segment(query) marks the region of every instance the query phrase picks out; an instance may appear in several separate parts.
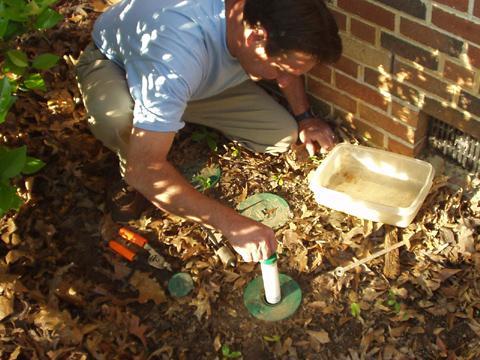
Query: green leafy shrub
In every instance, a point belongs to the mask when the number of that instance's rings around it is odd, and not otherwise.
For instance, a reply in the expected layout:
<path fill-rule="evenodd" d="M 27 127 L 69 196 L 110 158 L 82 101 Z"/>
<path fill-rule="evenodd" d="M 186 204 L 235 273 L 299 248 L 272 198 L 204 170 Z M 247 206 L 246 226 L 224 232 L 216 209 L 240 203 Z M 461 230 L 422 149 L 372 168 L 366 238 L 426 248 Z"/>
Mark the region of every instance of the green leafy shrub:
<path fill-rule="evenodd" d="M 22 36 L 54 27 L 63 17 L 50 7 L 58 0 L 0 0 L 0 124 L 6 120 L 7 115 L 17 98 L 17 93 L 32 90 L 46 90 L 45 82 L 40 72 L 49 69 L 58 63 L 59 58 L 56 54 L 46 53 L 31 57 L 17 46 L 17 42 Z M 26 175 L 34 173 L 44 166 L 43 161 L 27 156 L 26 146 L 13 149 L 0 147 L 0 218 L 10 209 L 17 209 L 22 204 L 22 200 L 17 194 L 17 190 L 12 184 L 12 180 L 22 174 Z"/>

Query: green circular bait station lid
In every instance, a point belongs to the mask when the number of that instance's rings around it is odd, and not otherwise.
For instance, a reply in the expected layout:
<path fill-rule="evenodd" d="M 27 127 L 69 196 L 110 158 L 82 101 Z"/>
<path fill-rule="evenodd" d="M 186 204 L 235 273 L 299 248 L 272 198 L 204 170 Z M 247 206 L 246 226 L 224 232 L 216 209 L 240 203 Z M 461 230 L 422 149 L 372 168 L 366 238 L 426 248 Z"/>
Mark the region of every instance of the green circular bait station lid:
<path fill-rule="evenodd" d="M 288 203 L 281 197 L 271 193 L 260 193 L 249 197 L 237 206 L 238 211 L 244 216 L 248 217 L 274 229 L 283 226 L 288 220 L 290 216 L 290 211 Z"/>
<path fill-rule="evenodd" d="M 280 286 L 282 299 L 278 304 L 272 305 L 266 302 L 263 281 L 261 276 L 254 279 L 246 286 L 244 293 L 244 304 L 248 310 L 255 318 L 266 321 L 279 321 L 287 318 L 294 314 L 300 305 L 302 298 L 302 293 L 298 284 L 290 277 L 284 274 L 279 274 Z"/>
<path fill-rule="evenodd" d="M 170 294 L 174 297 L 183 297 L 189 294 L 192 289 L 194 285 L 191 276 L 187 273 L 177 273 L 172 276 L 168 283 L 168 289 Z"/>

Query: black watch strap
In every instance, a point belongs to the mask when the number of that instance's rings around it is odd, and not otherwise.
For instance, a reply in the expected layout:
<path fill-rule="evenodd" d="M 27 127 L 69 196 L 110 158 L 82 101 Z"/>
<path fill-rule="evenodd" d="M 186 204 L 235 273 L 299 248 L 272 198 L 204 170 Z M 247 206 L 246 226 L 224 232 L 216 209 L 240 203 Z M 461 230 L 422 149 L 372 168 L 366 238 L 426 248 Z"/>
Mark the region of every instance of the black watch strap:
<path fill-rule="evenodd" d="M 294 115 L 295 120 L 298 122 L 299 122 L 305 119 L 316 117 L 316 116 L 310 107 L 308 110 L 300 114 L 296 115 Z"/>

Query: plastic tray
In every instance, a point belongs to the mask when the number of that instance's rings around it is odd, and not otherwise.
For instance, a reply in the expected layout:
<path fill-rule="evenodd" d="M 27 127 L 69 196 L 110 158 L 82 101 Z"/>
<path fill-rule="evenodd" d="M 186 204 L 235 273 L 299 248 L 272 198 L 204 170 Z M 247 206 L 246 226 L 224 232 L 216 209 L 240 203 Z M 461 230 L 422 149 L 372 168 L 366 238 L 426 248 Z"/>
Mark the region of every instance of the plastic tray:
<path fill-rule="evenodd" d="M 310 182 L 310 188 L 314 192 L 316 201 L 322 205 L 357 217 L 400 227 L 405 227 L 409 225 L 416 215 L 431 188 L 434 171 L 433 167 L 430 163 L 420 160 L 378 149 L 343 143 L 334 148 L 315 171 Z"/>

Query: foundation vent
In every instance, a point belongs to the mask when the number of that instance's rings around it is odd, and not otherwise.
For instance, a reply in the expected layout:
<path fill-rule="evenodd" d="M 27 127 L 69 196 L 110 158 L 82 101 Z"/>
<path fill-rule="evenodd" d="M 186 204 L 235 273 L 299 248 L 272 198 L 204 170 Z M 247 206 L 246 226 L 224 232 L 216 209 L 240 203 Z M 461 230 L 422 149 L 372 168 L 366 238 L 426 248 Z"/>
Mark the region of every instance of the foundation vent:
<path fill-rule="evenodd" d="M 445 156 L 456 162 L 465 169 L 476 173 L 480 173 L 480 141 L 465 133 L 435 118 L 431 118 L 429 122 L 429 130 L 428 141 L 430 147 L 440 152 Z"/>

